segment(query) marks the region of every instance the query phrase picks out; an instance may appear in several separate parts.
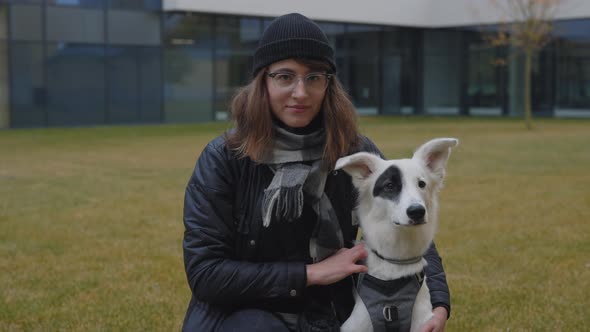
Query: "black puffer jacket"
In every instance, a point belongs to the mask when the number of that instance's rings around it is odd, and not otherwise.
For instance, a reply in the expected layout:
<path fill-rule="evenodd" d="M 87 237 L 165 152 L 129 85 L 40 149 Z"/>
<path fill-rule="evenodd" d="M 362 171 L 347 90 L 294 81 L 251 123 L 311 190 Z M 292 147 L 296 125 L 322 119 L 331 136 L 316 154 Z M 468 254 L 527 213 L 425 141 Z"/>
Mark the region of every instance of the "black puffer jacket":
<path fill-rule="evenodd" d="M 220 136 L 208 144 L 200 156 L 186 189 L 184 208 L 184 220 L 185 230 L 183 243 L 185 268 L 192 295 L 183 326 L 183 331 L 215 331 L 226 314 L 243 307 L 258 308 L 279 312 L 302 312 L 311 296 L 335 303 L 337 319 L 344 321 L 353 308 L 352 287 L 352 277 L 333 285 L 320 287 L 306 287 L 306 264 L 310 263 L 308 245 L 313 224 L 307 220 L 305 208 L 301 218 L 292 222 L 272 222 L 268 228 L 262 227 L 261 212 L 261 202 L 264 190 L 273 178 L 273 172 L 265 165 L 258 164 L 247 158 L 239 159 L 226 148 L 224 136 Z M 355 204 L 354 190 L 349 176 L 343 172 L 334 172 L 328 176 L 325 191 L 333 205 L 341 225 L 346 247 L 352 247 L 357 230 L 352 224 L 352 209 Z M 427 253 L 426 258 L 429 264 L 426 273 L 433 304 L 450 308 L 449 291 L 439 255 L 433 245 Z M 370 140 L 364 137 L 361 150 L 381 154 Z"/>

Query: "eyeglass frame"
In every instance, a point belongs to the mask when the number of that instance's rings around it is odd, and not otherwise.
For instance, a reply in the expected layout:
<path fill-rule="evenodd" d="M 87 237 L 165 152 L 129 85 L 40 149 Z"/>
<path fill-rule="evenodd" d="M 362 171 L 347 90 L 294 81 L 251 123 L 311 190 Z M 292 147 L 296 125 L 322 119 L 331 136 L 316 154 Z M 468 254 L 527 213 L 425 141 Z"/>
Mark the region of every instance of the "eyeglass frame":
<path fill-rule="evenodd" d="M 272 79 L 272 81 L 276 88 L 283 89 L 291 91 L 295 89 L 299 83 L 299 81 L 303 79 L 305 89 L 307 90 L 308 86 L 305 82 L 308 77 L 316 75 L 317 76 L 324 76 L 326 79 L 326 83 L 324 88 L 320 90 L 311 90 L 314 91 L 325 91 L 329 85 L 332 78 L 335 74 L 327 72 L 315 72 L 309 73 L 305 75 L 297 75 L 293 73 L 289 72 L 282 71 L 272 72 L 266 71 L 266 75 Z M 290 75 L 297 79 L 293 85 L 289 87 L 283 87 L 279 86 L 275 78 L 278 74 Z"/>

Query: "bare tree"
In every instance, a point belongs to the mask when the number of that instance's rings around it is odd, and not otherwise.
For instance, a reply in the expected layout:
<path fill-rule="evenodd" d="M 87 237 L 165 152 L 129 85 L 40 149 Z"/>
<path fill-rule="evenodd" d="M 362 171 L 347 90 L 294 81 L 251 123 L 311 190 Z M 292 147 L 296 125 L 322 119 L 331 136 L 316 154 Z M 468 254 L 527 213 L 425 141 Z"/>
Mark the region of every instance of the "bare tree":
<path fill-rule="evenodd" d="M 500 24 L 500 28 L 497 33 L 490 35 L 486 38 L 490 44 L 495 47 L 502 46 L 510 47 L 520 54 L 524 54 L 524 60 L 523 77 L 524 81 L 523 92 L 525 124 L 528 129 L 532 129 L 532 106 L 531 83 L 532 65 L 533 57 L 550 42 L 553 29 L 553 22 L 558 9 L 566 0 L 490 0 L 499 11 L 504 21 Z"/>

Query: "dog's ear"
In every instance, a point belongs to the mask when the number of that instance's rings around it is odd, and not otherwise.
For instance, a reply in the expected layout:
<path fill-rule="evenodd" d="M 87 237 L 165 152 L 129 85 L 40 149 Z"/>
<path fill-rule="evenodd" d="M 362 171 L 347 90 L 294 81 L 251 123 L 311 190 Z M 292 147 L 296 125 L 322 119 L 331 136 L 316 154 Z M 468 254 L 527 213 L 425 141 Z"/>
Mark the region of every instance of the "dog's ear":
<path fill-rule="evenodd" d="M 351 155 L 338 159 L 336 163 L 335 170 L 343 169 L 346 172 L 354 179 L 365 179 L 371 175 L 375 171 L 378 162 L 382 160 L 379 156 L 370 153 L 364 152 L 361 152 Z"/>
<path fill-rule="evenodd" d="M 446 165 L 451 152 L 451 148 L 455 147 L 459 141 L 455 138 L 439 138 L 428 141 L 417 149 L 412 158 L 413 159 L 423 163 L 430 171 L 437 175 L 442 179 L 444 176 Z"/>

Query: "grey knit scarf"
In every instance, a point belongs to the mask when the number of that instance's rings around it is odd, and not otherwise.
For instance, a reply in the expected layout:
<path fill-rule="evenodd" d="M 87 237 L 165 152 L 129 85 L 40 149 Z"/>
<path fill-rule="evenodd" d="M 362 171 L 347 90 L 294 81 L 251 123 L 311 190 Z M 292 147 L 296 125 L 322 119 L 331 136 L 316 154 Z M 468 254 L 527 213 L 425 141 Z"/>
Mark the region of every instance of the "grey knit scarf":
<path fill-rule="evenodd" d="M 290 222 L 299 218 L 303 212 L 304 198 L 307 198 L 317 217 L 317 221 L 310 240 L 310 255 L 314 262 L 321 261 L 343 247 L 343 237 L 339 222 L 330 201 L 324 192 L 324 188 L 328 173 L 321 169 L 321 164 L 325 142 L 325 134 L 322 129 L 309 134 L 303 135 L 294 134 L 282 128 L 275 126 L 275 141 L 272 153 L 262 162 L 271 166 L 275 173 L 270 185 L 265 189 L 262 207 L 263 226 L 268 227 L 273 220 Z"/>

